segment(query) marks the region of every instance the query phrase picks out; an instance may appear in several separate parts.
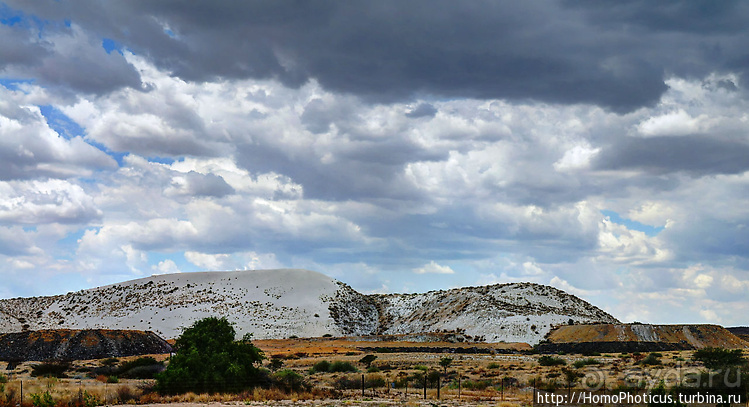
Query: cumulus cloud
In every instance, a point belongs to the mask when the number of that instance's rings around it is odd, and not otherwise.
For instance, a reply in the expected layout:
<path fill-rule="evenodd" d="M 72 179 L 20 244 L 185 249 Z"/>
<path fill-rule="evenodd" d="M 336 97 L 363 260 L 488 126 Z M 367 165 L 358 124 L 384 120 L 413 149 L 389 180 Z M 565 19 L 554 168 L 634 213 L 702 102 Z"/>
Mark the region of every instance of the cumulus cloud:
<path fill-rule="evenodd" d="M 455 274 L 454 270 L 448 266 L 438 265 L 435 261 L 431 261 L 428 263 L 421 267 L 413 269 L 413 272 L 417 274 Z"/>
<path fill-rule="evenodd" d="M 49 127 L 38 106 L 23 105 L 24 97 L 20 91 L 12 91 L 0 86 L 0 180 L 29 179 L 36 177 L 44 177 L 65 178 L 89 175 L 95 170 L 112 169 L 116 167 L 115 161 L 103 152 L 89 144 L 80 137 L 66 139 Z"/>
<path fill-rule="evenodd" d="M 102 215 L 102 211 L 97 208 L 92 196 L 88 195 L 81 186 L 63 180 L 52 179 L 44 181 L 22 181 L 0 182 L 0 223 L 32 224 L 53 223 L 77 223 L 84 224 L 99 219 Z"/>

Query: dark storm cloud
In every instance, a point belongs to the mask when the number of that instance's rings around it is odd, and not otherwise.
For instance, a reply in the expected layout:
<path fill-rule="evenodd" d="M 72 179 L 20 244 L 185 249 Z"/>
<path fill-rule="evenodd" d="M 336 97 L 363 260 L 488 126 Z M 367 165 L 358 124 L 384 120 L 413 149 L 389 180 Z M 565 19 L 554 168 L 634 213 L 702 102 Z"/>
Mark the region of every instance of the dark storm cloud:
<path fill-rule="evenodd" d="M 265 1 L 190 3 L 172 1 L 104 3 L 91 1 L 34 3 L 10 1 L 13 6 L 48 19 L 69 19 L 104 38 L 111 38 L 183 79 L 200 81 L 217 78 L 276 78 L 294 87 L 313 77 L 330 90 L 351 93 L 376 101 L 391 101 L 421 94 L 445 97 L 501 98 L 566 103 L 594 103 L 622 112 L 655 103 L 667 88 L 663 81 L 665 74 L 703 75 L 715 69 L 734 68 L 745 71 L 746 16 L 743 4 L 621 2 L 605 7 L 595 2 L 396 1 L 303 2 Z"/>
<path fill-rule="evenodd" d="M 434 106 L 428 103 L 420 103 L 417 107 L 410 111 L 405 114 L 407 117 L 412 118 L 431 117 L 435 116 L 438 111 Z"/>
<path fill-rule="evenodd" d="M 17 23 L 12 25 L 0 24 L 0 61 L 0 72 L 5 71 L 2 76 L 18 79 L 34 79 L 46 86 L 58 86 L 80 92 L 100 94 L 127 86 L 135 88 L 141 88 L 140 77 L 132 65 L 127 62 L 122 55 L 116 52 L 108 54 L 101 46 L 101 38 L 90 38 L 83 32 L 61 25 L 51 25 L 38 31 L 27 24 Z M 38 23 L 44 28 L 44 23 Z"/>
<path fill-rule="evenodd" d="M 675 172 L 683 172 L 696 176 L 723 174 L 736 174 L 749 170 L 749 144 L 743 141 L 735 140 L 728 140 L 717 137 L 697 136 L 662 136 L 664 137 L 643 138 L 621 137 L 602 151 L 595 161 L 594 166 L 599 169 L 614 170 L 638 169 L 655 174 L 663 174 Z"/>

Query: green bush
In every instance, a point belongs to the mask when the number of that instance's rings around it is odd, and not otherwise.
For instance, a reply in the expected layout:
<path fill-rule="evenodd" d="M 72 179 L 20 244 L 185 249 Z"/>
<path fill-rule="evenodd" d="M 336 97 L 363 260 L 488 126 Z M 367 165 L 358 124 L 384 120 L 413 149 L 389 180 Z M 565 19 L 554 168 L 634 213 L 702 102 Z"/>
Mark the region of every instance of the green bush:
<path fill-rule="evenodd" d="M 376 355 L 375 355 L 370 354 L 363 357 L 358 362 L 364 364 L 368 369 L 377 357 Z"/>
<path fill-rule="evenodd" d="M 462 381 L 461 386 L 463 389 L 470 390 L 484 390 L 490 386 L 491 386 L 491 381 L 487 380 L 480 380 L 474 381 L 470 380 Z M 457 388 L 457 382 L 456 385 Z"/>
<path fill-rule="evenodd" d="M 0 383 L 7 383 L 8 380 L 6 376 L 0 373 Z"/>
<path fill-rule="evenodd" d="M 56 404 L 51 394 L 47 391 L 46 393 L 40 394 L 34 393 L 30 394 L 31 400 L 32 398 L 32 403 L 34 407 L 54 407 Z"/>
<path fill-rule="evenodd" d="M 65 378 L 68 376 L 64 373 L 71 368 L 69 363 L 63 362 L 51 362 L 47 363 L 35 364 L 31 366 L 32 368 L 31 377 L 50 377 Z"/>
<path fill-rule="evenodd" d="M 640 361 L 639 363 L 643 365 L 661 365 L 662 363 L 656 353 L 652 353 Z"/>
<path fill-rule="evenodd" d="M 294 371 L 289 369 L 285 369 L 278 372 L 273 375 L 274 383 L 277 387 L 288 393 L 293 392 L 300 392 L 305 390 L 309 390 L 311 386 L 309 386 L 301 375 Z"/>
<path fill-rule="evenodd" d="M 573 363 L 574 368 L 580 368 L 589 365 L 596 365 L 601 364 L 601 362 L 595 359 L 591 358 L 588 358 L 584 359 L 578 360 Z"/>
<path fill-rule="evenodd" d="M 499 364 L 495 362 L 492 362 L 488 364 L 487 368 L 490 369 L 496 369 L 500 368 L 500 364 Z"/>
<path fill-rule="evenodd" d="M 538 358 L 538 361 L 539 365 L 544 366 L 562 366 L 567 364 L 567 363 L 564 359 L 556 357 L 546 355 Z"/>
<path fill-rule="evenodd" d="M 322 361 L 315 363 L 308 373 L 312 374 L 317 373 L 322 373 L 329 372 L 331 367 L 331 363 L 329 361 L 323 360 Z"/>
<path fill-rule="evenodd" d="M 380 375 L 370 375 L 366 377 L 365 378 L 365 387 L 368 388 L 376 388 L 385 387 L 387 384 L 385 378 Z"/>
<path fill-rule="evenodd" d="M 184 331 L 176 341 L 175 346 L 176 351 L 165 371 L 156 375 L 156 388 L 160 393 L 173 394 L 188 392 L 202 393 L 237 392 L 267 383 L 264 376 L 256 365 L 263 360 L 263 352 L 252 344 L 248 334 L 241 341 L 235 341 L 235 330 L 226 318 L 209 317 L 198 321 Z"/>
<path fill-rule="evenodd" d="M 100 362 L 102 366 L 113 366 L 119 363 L 119 359 L 115 358 L 109 358 L 105 359 Z"/>
<path fill-rule="evenodd" d="M 141 357 L 131 361 L 125 362 L 120 365 L 119 371 L 124 372 L 136 367 L 144 366 L 159 365 L 163 365 L 163 363 L 157 361 L 152 357 Z"/>
<path fill-rule="evenodd" d="M 111 376 L 107 377 L 107 383 L 119 383 L 119 380 L 117 376 Z"/>
<path fill-rule="evenodd" d="M 340 390 L 361 389 L 361 382 L 360 378 L 356 377 L 352 377 L 342 376 L 335 380 L 333 384 L 334 388 Z"/>
<path fill-rule="evenodd" d="M 359 370 L 349 362 L 341 361 L 334 361 L 330 366 L 329 372 L 333 373 L 340 372 L 356 372 Z"/>
<path fill-rule="evenodd" d="M 711 370 L 716 370 L 728 367 L 741 366 L 747 364 L 747 360 L 743 356 L 742 350 L 738 349 L 730 350 L 722 348 L 711 347 L 708 347 L 695 351 L 692 357 L 695 360 L 703 363 L 705 367 Z"/>
<path fill-rule="evenodd" d="M 367 373 L 377 373 L 381 371 L 379 367 L 375 366 L 370 366 L 367 370 L 366 369 Z"/>
<path fill-rule="evenodd" d="M 142 357 L 131 361 L 122 363 L 118 369 L 116 370 L 117 374 L 124 378 L 137 379 L 153 379 L 159 373 L 165 370 L 163 362 L 159 362 L 151 357 Z"/>

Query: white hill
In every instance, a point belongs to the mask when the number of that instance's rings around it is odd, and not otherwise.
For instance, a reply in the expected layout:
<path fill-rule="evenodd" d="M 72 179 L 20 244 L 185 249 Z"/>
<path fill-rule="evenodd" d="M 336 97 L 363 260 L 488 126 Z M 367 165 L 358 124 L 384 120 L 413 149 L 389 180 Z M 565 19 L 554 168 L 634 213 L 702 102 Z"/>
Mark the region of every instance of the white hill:
<path fill-rule="evenodd" d="M 616 323 L 616 319 L 589 303 L 551 287 L 526 283 L 464 288 L 420 294 L 362 295 L 345 284 L 317 272 L 302 270 L 279 269 L 254 271 L 185 273 L 155 276 L 56 296 L 8 299 L 0 300 L 0 332 L 47 329 L 128 329 L 151 330 L 166 338 L 175 338 L 194 321 L 207 316 L 225 316 L 234 323 L 239 336 L 252 332 L 255 339 L 284 338 L 293 335 L 301 337 L 318 337 L 323 335 L 346 336 L 452 331 L 459 331 L 480 340 L 538 343 L 553 325 L 566 323 L 570 320 L 591 323 L 599 322 Z"/>

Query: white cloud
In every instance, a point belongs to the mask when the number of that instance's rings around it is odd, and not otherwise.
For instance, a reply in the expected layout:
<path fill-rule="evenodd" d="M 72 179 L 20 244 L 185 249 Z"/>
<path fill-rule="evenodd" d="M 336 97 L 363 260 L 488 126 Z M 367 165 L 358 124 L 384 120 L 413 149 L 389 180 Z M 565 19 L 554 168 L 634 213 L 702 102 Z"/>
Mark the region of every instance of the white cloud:
<path fill-rule="evenodd" d="M 592 148 L 588 146 L 580 146 L 578 145 L 566 151 L 561 159 L 554 163 L 554 168 L 558 171 L 564 171 L 588 168 L 593 157 L 600 152 L 600 148 Z"/>
<path fill-rule="evenodd" d="M 0 182 L 0 221 L 25 224 L 60 223 L 86 223 L 101 217 L 103 212 L 96 207 L 93 197 L 87 194 L 82 187 L 66 180 L 49 179 L 44 181 L 22 181 Z"/>
<path fill-rule="evenodd" d="M 156 273 L 153 274 L 172 274 L 181 272 L 179 268 L 175 262 L 169 258 L 165 260 L 161 261 L 156 265 L 152 266 L 152 270 Z"/>
<path fill-rule="evenodd" d="M 413 269 L 413 272 L 417 274 L 454 274 L 455 272 L 448 266 L 444 266 L 440 265 L 433 261 L 430 262 L 421 267 Z"/>
<path fill-rule="evenodd" d="M 648 118 L 640 123 L 637 127 L 640 134 L 644 136 L 680 136 L 702 132 L 707 130 L 706 122 L 707 116 L 703 115 L 696 117 L 692 117 L 684 109 L 679 110 Z"/>

